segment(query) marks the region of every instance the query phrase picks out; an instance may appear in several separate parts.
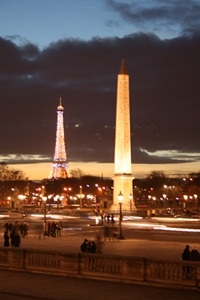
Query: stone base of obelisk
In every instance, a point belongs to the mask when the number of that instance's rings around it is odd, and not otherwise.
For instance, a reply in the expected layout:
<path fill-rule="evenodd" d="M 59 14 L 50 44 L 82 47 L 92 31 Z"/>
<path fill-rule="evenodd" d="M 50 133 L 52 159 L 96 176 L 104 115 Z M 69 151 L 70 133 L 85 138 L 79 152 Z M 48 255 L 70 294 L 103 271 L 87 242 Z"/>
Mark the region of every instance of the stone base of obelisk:
<path fill-rule="evenodd" d="M 112 178 L 114 182 L 113 199 L 113 203 L 111 207 L 111 209 L 114 213 L 114 211 L 118 212 L 119 210 L 119 201 L 118 196 L 120 192 L 121 192 L 123 196 L 122 205 L 122 211 L 135 211 L 136 209 L 135 205 L 134 204 L 134 199 L 129 196 L 132 196 L 133 198 L 133 182 L 134 176 L 133 178 L 132 174 L 115 174 L 113 178 Z"/>

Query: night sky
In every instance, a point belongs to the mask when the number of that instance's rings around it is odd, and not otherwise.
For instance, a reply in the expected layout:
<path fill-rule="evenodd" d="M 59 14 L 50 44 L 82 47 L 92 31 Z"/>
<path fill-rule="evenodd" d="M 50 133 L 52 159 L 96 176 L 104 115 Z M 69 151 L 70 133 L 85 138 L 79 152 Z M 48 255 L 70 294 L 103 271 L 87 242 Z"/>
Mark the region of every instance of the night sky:
<path fill-rule="evenodd" d="M 98 162 L 114 162 L 114 139 L 117 77 L 122 59 L 124 59 L 130 76 L 132 152 L 132 163 L 137 164 L 161 164 L 195 162 L 199 163 L 200 159 L 200 46 L 200 1 L 176 1 L 169 0 L 157 1 L 116 1 L 112 0 L 98 1 L 26 1 L 20 0 L 22 7 L 15 7 L 15 1 L 0 1 L 0 160 L 10 163 L 51 162 L 54 152 L 56 125 L 56 110 L 61 96 L 64 108 L 65 130 L 67 154 L 69 161 Z"/>

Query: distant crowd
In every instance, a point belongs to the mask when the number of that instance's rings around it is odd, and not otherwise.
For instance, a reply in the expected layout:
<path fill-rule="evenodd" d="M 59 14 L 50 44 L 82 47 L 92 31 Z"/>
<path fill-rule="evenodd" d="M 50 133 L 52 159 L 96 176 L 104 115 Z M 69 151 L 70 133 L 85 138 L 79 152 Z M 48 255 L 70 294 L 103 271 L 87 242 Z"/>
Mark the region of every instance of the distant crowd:
<path fill-rule="evenodd" d="M 26 221 L 22 222 L 20 222 L 16 221 L 13 225 L 12 222 L 6 222 L 3 227 L 5 229 L 4 236 L 4 247 L 10 247 L 8 246 L 15 247 L 20 247 L 21 239 L 21 237 L 25 238 L 28 234 L 29 225 Z"/>
<path fill-rule="evenodd" d="M 46 223 L 46 227 L 44 231 L 44 235 L 49 236 L 47 237 L 53 236 L 51 237 L 56 237 L 61 236 L 61 233 L 63 226 L 61 221 L 57 222 L 54 221 Z"/>

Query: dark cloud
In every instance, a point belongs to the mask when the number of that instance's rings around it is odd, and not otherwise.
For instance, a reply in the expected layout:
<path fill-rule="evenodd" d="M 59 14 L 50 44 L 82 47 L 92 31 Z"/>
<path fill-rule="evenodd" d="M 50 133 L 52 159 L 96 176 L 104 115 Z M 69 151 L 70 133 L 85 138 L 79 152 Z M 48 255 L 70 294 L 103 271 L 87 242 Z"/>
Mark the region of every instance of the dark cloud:
<path fill-rule="evenodd" d="M 140 26 L 143 30 L 156 31 L 166 30 L 173 31 L 175 26 L 178 28 L 179 32 L 189 31 L 194 30 L 198 30 L 200 26 L 200 2 L 197 0 L 183 0 L 179 1 L 169 0 L 154 0 L 149 3 L 149 1 L 133 1 L 130 3 L 125 3 L 124 1 L 104 0 L 108 8 L 111 9 L 119 15 L 119 22 L 114 22 L 113 20 L 109 20 L 106 22 L 108 26 L 116 26 L 116 23 L 118 24 L 122 21 L 136 26 Z"/>
<path fill-rule="evenodd" d="M 198 158 L 200 143 L 199 135 L 200 127 L 200 87 L 199 83 L 200 73 L 200 35 L 198 31 L 170 40 L 160 40 L 156 35 L 143 33 L 130 35 L 123 38 L 94 38 L 88 42 L 81 40 L 71 39 L 61 40 L 42 50 L 30 43 L 18 46 L 12 41 L 0 38 L 0 93 L 1 97 L 0 106 L 0 139 L 1 143 L 0 154 L 39 154 L 46 161 L 53 156 L 55 139 L 56 123 L 56 108 L 59 102 L 59 96 L 63 98 L 65 125 L 66 144 L 69 161 L 87 161 L 114 162 L 114 135 L 117 73 L 124 57 L 130 77 L 131 105 L 132 159 L 134 163 L 164 163 L 185 161 L 182 155 L 175 159 L 169 156 L 157 156 L 156 151 L 168 151 L 175 150 L 179 153 L 194 153 L 194 156 L 188 156 L 186 161 L 192 161 Z"/>

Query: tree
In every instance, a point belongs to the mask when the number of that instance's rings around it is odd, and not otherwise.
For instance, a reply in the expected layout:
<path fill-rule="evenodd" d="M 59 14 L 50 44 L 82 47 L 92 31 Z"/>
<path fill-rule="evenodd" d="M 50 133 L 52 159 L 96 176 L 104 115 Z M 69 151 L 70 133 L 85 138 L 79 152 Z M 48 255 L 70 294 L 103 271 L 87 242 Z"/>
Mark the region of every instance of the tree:
<path fill-rule="evenodd" d="M 148 179 L 151 183 L 153 187 L 157 188 L 161 188 L 166 182 L 167 178 L 164 172 L 165 171 L 152 171 L 148 177 L 147 175 L 147 181 Z"/>
<path fill-rule="evenodd" d="M 162 194 L 163 185 L 165 185 L 166 184 L 168 179 L 163 171 L 152 171 L 150 174 L 145 180 L 149 190 L 154 191 L 154 192 L 156 196 L 160 196 L 160 194 Z"/>
<path fill-rule="evenodd" d="M 3 162 L 1 163 L 0 164 L 0 181 L 14 181 L 25 180 L 27 179 L 24 172 L 21 170 L 12 168 L 7 165 Z"/>
<path fill-rule="evenodd" d="M 70 173 L 71 177 L 81 179 L 84 175 L 84 173 L 81 169 L 78 168 L 70 170 Z"/>

